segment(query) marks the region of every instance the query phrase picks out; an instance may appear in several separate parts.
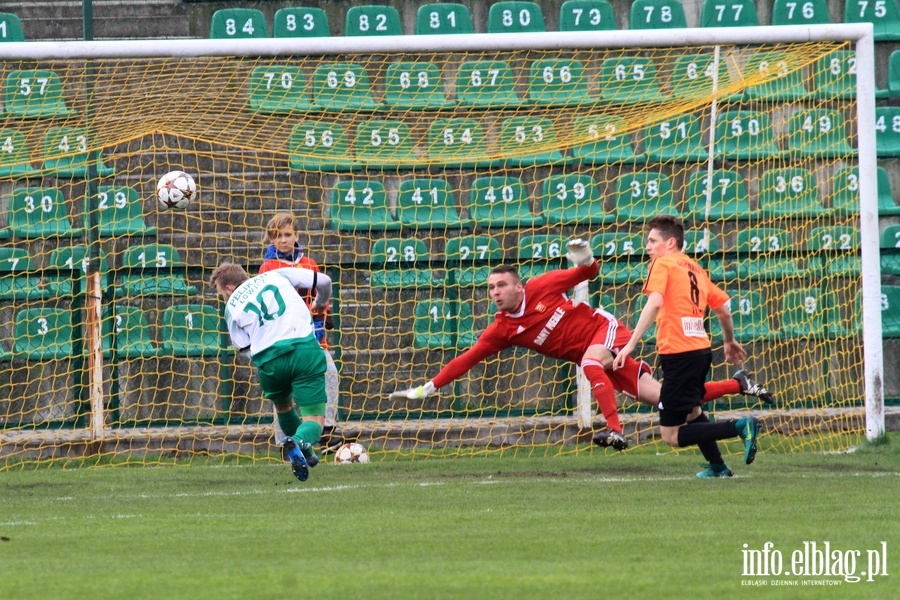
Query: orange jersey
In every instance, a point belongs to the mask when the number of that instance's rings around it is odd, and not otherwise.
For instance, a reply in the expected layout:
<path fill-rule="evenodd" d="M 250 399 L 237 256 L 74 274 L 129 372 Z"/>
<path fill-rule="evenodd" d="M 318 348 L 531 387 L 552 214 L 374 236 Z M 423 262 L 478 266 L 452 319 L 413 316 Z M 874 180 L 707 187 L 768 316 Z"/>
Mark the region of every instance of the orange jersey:
<path fill-rule="evenodd" d="M 651 262 L 648 276 L 643 289 L 645 294 L 657 292 L 663 295 L 663 301 L 657 316 L 657 349 L 660 354 L 674 354 L 710 348 L 711 343 L 704 326 L 704 319 L 707 307 L 717 309 L 727 302 L 729 297 L 723 290 L 711 282 L 705 270 L 685 254 L 679 252 L 658 257 Z"/>

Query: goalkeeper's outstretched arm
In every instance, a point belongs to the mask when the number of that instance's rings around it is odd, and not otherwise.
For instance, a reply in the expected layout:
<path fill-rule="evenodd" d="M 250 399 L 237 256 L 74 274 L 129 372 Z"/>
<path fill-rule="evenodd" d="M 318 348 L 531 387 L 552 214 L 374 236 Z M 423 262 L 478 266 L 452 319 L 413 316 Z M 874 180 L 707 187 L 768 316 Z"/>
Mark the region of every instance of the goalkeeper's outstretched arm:
<path fill-rule="evenodd" d="M 468 350 L 450 361 L 438 374 L 435 378 L 421 385 L 404 390 L 398 390 L 389 395 L 391 399 L 422 399 L 433 393 L 438 389 L 445 386 L 466 373 L 483 360 L 498 352 L 480 340 Z"/>

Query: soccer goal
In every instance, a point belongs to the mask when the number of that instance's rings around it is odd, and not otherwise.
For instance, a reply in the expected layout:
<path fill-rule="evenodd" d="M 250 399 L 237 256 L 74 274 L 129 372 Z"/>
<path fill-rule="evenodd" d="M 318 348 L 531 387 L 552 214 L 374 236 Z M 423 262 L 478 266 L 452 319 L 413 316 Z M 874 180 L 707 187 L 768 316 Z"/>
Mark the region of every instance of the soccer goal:
<path fill-rule="evenodd" d="M 731 295 L 737 335 L 750 354 L 749 369 L 778 395 L 775 410 L 738 395 L 715 400 L 712 412 L 762 414 L 776 446 L 839 449 L 883 434 L 882 316 L 897 312 L 880 289 L 877 206 L 887 175 L 876 166 L 876 140 L 900 139 L 899 118 L 876 117 L 871 25 L 817 26 L 471 35 L 1 44 L 4 82 L 0 188 L 7 212 L 0 283 L 3 400 L 0 405 L 0 465 L 108 454 L 156 464 L 169 455 L 254 454 L 271 443 L 271 415 L 247 360 L 229 349 L 217 299 L 205 279 L 219 261 L 234 260 L 255 272 L 266 248 L 265 223 L 277 211 L 296 215 L 305 252 L 338 282 L 329 342 L 340 369 L 339 423 L 376 448 L 456 454 L 478 448 L 556 444 L 560 452 L 589 451 L 582 435 L 600 418 L 590 403 L 579 399 L 574 368 L 527 351 L 506 349 L 424 402 L 389 400 L 388 392 L 429 380 L 449 360 L 472 345 L 494 314 L 485 283 L 493 265 L 515 263 L 524 279 L 565 265 L 563 245 L 573 235 L 590 240 L 602 268 L 582 296 L 633 326 L 643 301 L 643 222 L 659 213 L 680 215 L 688 230 L 686 247 Z M 184 210 L 165 209 L 156 200 L 157 178 L 172 170 L 184 170 L 196 179 L 200 195 Z M 622 397 L 625 431 L 638 444 L 654 431 L 654 414 Z M 715 355 L 713 379 L 727 379 L 733 371 L 721 354 L 721 332 L 709 322 Z M 636 354 L 654 365 L 652 338 Z"/>

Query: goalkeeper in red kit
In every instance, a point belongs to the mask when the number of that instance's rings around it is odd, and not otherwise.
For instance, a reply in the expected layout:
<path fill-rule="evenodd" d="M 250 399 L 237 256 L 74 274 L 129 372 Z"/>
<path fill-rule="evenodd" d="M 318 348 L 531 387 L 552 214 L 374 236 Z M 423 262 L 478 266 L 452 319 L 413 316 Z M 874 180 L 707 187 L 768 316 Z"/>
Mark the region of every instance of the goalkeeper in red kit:
<path fill-rule="evenodd" d="M 566 291 L 596 275 L 600 269 L 587 242 L 576 239 L 567 243 L 567 258 L 574 264 L 573 268 L 552 271 L 522 283 L 514 267 L 503 265 L 494 268 L 488 279 L 488 293 L 498 309 L 494 320 L 484 331 L 472 347 L 452 360 L 430 381 L 417 387 L 393 393 L 394 398 L 420 399 L 449 384 L 486 358 L 512 346 L 528 348 L 547 356 L 580 364 L 590 385 L 592 393 L 607 423 L 607 429 L 594 436 L 594 443 L 624 451 L 628 446 L 619 418 L 615 392 L 619 391 L 646 404 L 658 406 L 660 383 L 654 379 L 648 363 L 627 357 L 622 368 L 611 370 L 617 351 L 628 343 L 632 334 L 613 314 L 601 308 L 593 309 L 587 303 L 575 302 L 566 296 Z M 773 396 L 744 371 L 738 371 L 732 379 L 706 383 L 706 401 L 730 394 L 740 393 L 756 396 L 768 403 L 774 402 Z"/>

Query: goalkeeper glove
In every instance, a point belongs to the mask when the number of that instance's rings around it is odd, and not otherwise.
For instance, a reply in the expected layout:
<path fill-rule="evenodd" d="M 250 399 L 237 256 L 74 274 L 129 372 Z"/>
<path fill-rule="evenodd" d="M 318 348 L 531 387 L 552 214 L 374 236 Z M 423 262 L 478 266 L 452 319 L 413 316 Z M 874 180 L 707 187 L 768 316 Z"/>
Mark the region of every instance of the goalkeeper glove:
<path fill-rule="evenodd" d="M 590 265 L 595 261 L 592 250 L 588 242 L 579 238 L 575 238 L 567 242 L 566 247 L 568 251 L 566 255 L 568 260 L 577 266 Z"/>
<path fill-rule="evenodd" d="M 430 381 L 423 385 L 406 390 L 402 390 L 392 393 L 390 397 L 393 399 L 408 399 L 415 400 L 422 399 L 433 393 L 436 389 L 433 383 Z"/>

